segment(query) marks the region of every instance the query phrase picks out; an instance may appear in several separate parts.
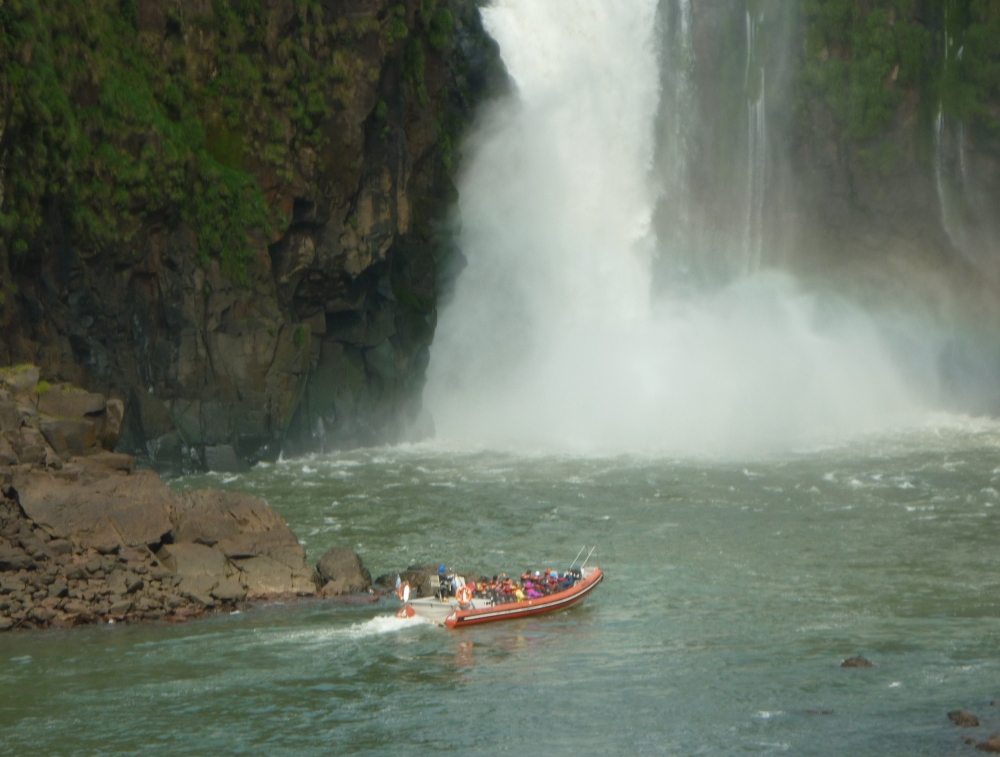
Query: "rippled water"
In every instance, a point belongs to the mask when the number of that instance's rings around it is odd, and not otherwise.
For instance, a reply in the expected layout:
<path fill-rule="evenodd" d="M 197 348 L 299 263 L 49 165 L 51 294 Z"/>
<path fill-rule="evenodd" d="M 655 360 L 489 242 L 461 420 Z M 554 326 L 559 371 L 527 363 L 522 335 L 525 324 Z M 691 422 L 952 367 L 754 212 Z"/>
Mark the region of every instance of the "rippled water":
<path fill-rule="evenodd" d="M 608 580 L 584 605 L 561 614 L 453 632 L 392 617 L 394 602 L 360 607 L 309 600 L 176 626 L 107 627 L 0 636 L 0 754 L 147 754 L 402 755 L 441 752 L 476 755 L 664 754 L 931 755 L 970 753 L 961 738 L 1000 732 L 1000 709 L 987 704 L 1000 695 L 1000 429 L 951 426 L 761 462 L 526 456 L 417 447 L 370 450 L 262 466 L 243 476 L 199 476 L 175 480 L 176 487 L 218 486 L 261 494 L 282 513 L 306 544 L 312 561 L 336 543 L 355 547 L 374 573 L 437 560 L 489 572 L 568 563 L 583 543 L 595 544 Z M 953 728 L 944 713 L 962 706 L 978 714 L 985 725 L 972 731 Z M 840 660 L 861 653 L 879 663 L 874 670 L 842 670 Z"/>

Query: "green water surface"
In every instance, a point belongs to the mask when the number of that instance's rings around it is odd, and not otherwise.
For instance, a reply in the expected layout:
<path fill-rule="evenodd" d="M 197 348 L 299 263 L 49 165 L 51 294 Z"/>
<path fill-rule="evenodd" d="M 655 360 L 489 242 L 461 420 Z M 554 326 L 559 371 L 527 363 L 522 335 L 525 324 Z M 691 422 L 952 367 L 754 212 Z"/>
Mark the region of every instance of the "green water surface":
<path fill-rule="evenodd" d="M 394 616 L 395 601 L 353 607 L 314 599 L 174 626 L 98 627 L 0 635 L 0 754 L 21 755 L 428 755 L 927 755 L 976 754 L 963 738 L 985 739 L 1000 728 L 1000 652 L 1000 435 L 994 427 L 925 430 L 772 460 L 744 462 L 538 456 L 444 450 L 430 446 L 369 450 L 282 462 L 238 476 L 200 475 L 174 480 L 176 488 L 214 486 L 260 494 L 283 515 L 305 544 L 312 562 L 332 545 L 352 545 L 375 574 L 429 561 L 491 573 L 567 564 L 586 542 L 608 578 L 584 605 L 558 614 L 452 632 Z M 968 708 L 984 722 L 979 729 L 955 729 L 945 713 Z M 843 670 L 838 663 L 860 653 L 878 663 L 873 670 Z"/>

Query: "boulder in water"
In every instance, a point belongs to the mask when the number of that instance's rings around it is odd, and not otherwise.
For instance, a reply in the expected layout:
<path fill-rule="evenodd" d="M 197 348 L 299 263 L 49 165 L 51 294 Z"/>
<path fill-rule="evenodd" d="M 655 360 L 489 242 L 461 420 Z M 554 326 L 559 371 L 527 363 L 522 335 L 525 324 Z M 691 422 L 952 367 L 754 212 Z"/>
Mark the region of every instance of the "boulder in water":
<path fill-rule="evenodd" d="M 976 745 L 976 749 L 986 752 L 1000 754 L 1000 734 L 994 734 L 986 741 Z"/>
<path fill-rule="evenodd" d="M 875 666 L 873 662 L 862 656 L 855 656 L 842 662 L 840 666 L 842 668 L 854 668 L 863 669 L 874 668 Z"/>
<path fill-rule="evenodd" d="M 370 591 L 372 584 L 370 572 L 364 567 L 360 558 L 350 547 L 334 547 L 326 553 L 316 566 L 316 571 L 319 576 L 323 594 L 329 596 L 336 596 Z"/>
<path fill-rule="evenodd" d="M 980 725 L 979 720 L 976 716 L 964 710 L 958 710 L 947 713 L 948 719 L 957 726 L 966 728 L 971 727 L 977 727 Z"/>

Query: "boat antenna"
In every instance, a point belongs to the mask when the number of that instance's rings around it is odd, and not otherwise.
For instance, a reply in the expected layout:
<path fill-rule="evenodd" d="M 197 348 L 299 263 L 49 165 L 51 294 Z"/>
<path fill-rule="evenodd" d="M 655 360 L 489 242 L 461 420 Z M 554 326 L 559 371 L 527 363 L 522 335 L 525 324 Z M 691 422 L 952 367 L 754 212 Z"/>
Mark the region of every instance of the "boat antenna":
<path fill-rule="evenodd" d="M 578 554 L 574 560 L 571 564 L 569 570 L 572 570 L 577 561 L 585 550 L 586 550 L 586 545 L 584 545 L 578 553 Z"/>
<path fill-rule="evenodd" d="M 581 563 L 580 570 L 582 571 L 584 567 L 589 560 L 591 556 L 597 548 L 596 544 L 590 551 L 587 556 L 587 557 L 582 564 Z"/>

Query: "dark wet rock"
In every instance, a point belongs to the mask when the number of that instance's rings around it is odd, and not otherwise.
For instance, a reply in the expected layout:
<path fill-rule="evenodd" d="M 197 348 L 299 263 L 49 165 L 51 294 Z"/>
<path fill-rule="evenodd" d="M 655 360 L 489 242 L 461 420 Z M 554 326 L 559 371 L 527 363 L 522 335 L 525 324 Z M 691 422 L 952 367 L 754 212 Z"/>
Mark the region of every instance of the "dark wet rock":
<path fill-rule="evenodd" d="M 322 593 L 327 596 L 334 596 L 357 593 L 366 592 L 371 588 L 372 584 L 370 572 L 364 567 L 360 558 L 350 547 L 334 547 L 323 556 L 317 565 L 316 570 L 323 586 Z"/>
<path fill-rule="evenodd" d="M 980 723 L 978 718 L 974 715 L 964 710 L 958 710 L 947 713 L 948 719 L 958 727 L 978 727 Z"/>
<path fill-rule="evenodd" d="M 875 667 L 874 663 L 866 658 L 861 656 L 856 656 L 846 660 L 841 663 L 840 667 L 845 668 L 867 669 Z"/>
<path fill-rule="evenodd" d="M 396 586 L 397 577 L 401 582 L 407 582 L 410 586 L 412 595 L 418 597 L 429 596 L 435 593 L 431 577 L 437 575 L 438 565 L 432 566 L 411 566 L 404 571 L 392 572 L 379 575 L 374 581 L 374 586 L 386 591 L 393 591 Z"/>
<path fill-rule="evenodd" d="M 250 470 L 247 462 L 237 454 L 231 445 L 207 446 L 204 451 L 206 468 L 211 471 L 229 473 L 241 473 Z"/>
<path fill-rule="evenodd" d="M 976 744 L 976 748 L 982 751 L 992 753 L 1000 753 L 1000 734 L 993 734 L 987 741 Z"/>

